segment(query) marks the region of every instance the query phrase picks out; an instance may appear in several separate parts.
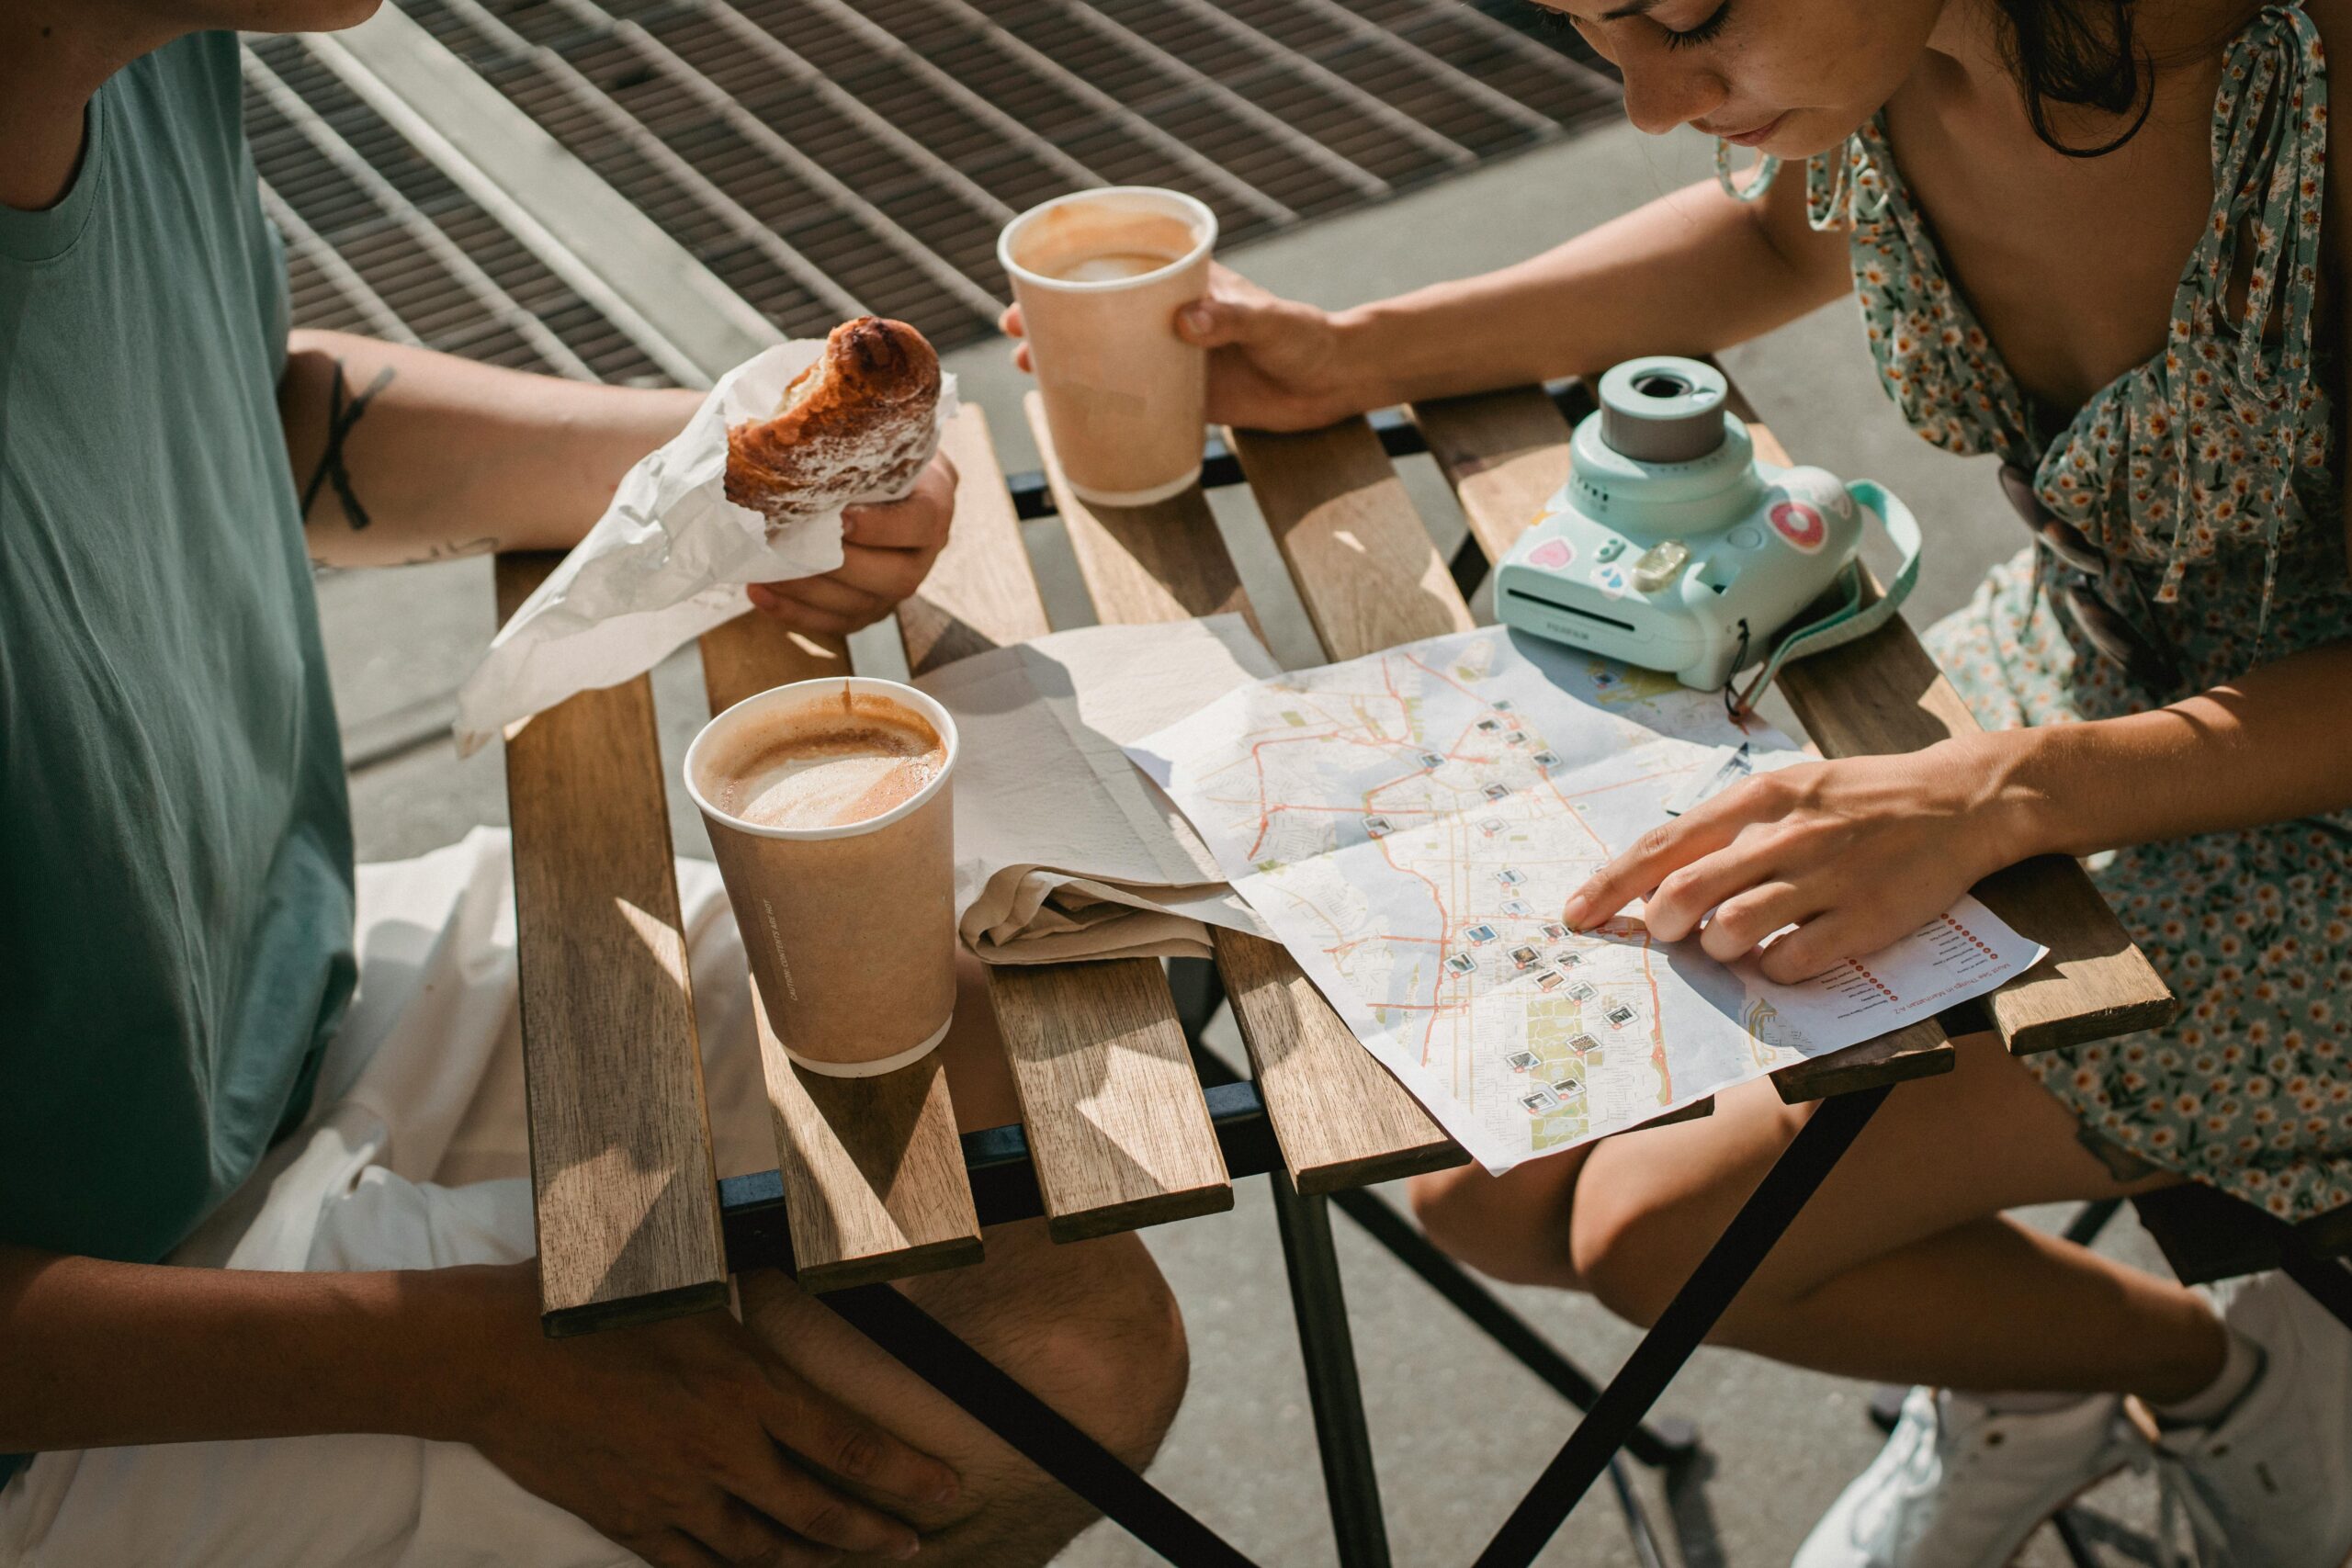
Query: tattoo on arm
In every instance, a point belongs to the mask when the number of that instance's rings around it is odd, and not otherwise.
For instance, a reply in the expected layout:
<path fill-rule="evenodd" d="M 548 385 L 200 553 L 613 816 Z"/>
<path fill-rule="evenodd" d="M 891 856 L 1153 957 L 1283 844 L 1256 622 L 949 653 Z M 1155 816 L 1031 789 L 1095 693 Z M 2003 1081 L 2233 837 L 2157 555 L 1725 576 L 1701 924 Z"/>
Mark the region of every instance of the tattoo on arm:
<path fill-rule="evenodd" d="M 405 558 L 397 564 L 402 565 L 420 565 L 491 554 L 498 548 L 499 541 L 495 536 L 483 536 L 466 541 L 443 541 L 433 544 L 421 553 Z"/>
<path fill-rule="evenodd" d="M 306 519 L 322 486 L 331 484 L 354 531 L 368 528 L 370 517 L 355 494 L 343 458 L 344 444 L 375 396 L 393 380 L 396 373 L 390 366 L 382 367 L 369 384 L 345 405 L 345 361 L 338 355 L 334 362 L 326 446 L 300 497 L 302 514 Z"/>

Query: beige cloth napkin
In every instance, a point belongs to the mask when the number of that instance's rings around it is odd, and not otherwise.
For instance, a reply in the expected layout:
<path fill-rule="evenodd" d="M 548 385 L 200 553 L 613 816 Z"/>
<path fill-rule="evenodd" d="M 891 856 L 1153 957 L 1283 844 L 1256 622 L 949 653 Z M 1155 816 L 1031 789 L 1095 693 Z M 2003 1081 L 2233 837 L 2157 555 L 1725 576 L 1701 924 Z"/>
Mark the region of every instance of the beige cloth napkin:
<path fill-rule="evenodd" d="M 962 738 L 955 795 L 958 933 L 984 962 L 1012 964 L 1129 957 L 1209 956 L 1209 924 L 1262 933 L 1263 928 L 1225 882 L 1213 856 L 1166 795 L 1126 758 L 1121 747 L 1187 716 L 1236 687 L 1279 672 L 1277 667 L 1238 615 L 1201 620 L 1070 630 L 963 660 L 917 682 L 953 715 Z"/>

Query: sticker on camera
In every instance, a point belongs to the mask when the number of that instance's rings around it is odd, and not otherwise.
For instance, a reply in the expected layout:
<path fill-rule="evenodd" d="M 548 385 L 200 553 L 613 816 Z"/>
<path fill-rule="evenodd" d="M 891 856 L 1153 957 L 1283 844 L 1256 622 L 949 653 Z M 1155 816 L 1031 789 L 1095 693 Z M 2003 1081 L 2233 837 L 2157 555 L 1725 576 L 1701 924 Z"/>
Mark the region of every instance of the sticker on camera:
<path fill-rule="evenodd" d="M 1828 541 L 1830 517 L 1847 520 L 1852 517 L 1853 502 L 1842 484 L 1825 471 L 1790 469 L 1766 494 L 1767 516 L 1776 533 L 1787 543 L 1806 556 L 1818 553 Z"/>

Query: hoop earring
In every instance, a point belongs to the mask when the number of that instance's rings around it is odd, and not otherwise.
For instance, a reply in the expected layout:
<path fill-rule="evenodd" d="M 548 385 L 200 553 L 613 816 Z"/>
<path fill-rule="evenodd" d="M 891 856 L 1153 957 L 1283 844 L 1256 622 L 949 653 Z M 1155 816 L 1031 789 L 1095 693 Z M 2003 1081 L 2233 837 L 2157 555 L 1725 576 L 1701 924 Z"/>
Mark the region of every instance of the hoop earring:
<path fill-rule="evenodd" d="M 1756 164 L 1753 176 L 1744 187 L 1735 182 L 1730 143 L 1717 138 L 1715 144 L 1715 164 L 1718 182 L 1724 191 L 1735 200 L 1746 204 L 1758 200 L 1770 189 L 1780 171 L 1781 160 L 1770 154 L 1760 156 Z"/>

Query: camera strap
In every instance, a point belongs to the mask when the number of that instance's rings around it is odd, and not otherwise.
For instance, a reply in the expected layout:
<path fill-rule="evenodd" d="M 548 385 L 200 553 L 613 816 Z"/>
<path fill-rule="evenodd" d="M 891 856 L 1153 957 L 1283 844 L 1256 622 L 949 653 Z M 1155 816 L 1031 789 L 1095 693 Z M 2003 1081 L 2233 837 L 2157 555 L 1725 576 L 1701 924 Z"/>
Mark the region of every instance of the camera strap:
<path fill-rule="evenodd" d="M 1877 516 L 1901 553 L 1900 566 L 1879 597 L 1865 602 L 1868 575 L 1859 558 L 1848 564 L 1839 580 L 1841 602 L 1828 613 L 1789 630 L 1776 643 L 1756 674 L 1734 698 L 1735 711 L 1744 715 L 1787 662 L 1849 643 L 1874 632 L 1890 621 L 1917 584 L 1920 566 L 1921 535 L 1915 516 L 1901 500 L 1874 481 L 1859 480 L 1847 483 L 1849 495 Z"/>

